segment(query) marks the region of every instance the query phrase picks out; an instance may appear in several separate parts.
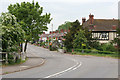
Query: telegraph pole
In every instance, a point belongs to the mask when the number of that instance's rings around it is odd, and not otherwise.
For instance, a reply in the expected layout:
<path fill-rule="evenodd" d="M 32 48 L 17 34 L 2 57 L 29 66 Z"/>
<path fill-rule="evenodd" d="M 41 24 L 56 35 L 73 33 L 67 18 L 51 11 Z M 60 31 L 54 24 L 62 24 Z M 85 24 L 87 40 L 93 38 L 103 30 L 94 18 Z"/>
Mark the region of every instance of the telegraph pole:
<path fill-rule="evenodd" d="M 52 32 L 51 41 L 53 44 L 53 23 L 52 26 Z"/>

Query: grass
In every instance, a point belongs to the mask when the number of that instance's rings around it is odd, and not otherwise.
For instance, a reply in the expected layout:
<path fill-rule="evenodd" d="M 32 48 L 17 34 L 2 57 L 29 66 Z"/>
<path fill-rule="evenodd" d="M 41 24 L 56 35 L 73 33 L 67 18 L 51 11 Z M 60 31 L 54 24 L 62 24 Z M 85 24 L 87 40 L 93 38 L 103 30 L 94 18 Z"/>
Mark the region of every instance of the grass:
<path fill-rule="evenodd" d="M 2 64 L 2 67 L 8 66 L 21 64 L 27 61 L 27 57 L 25 60 L 19 60 L 15 63 L 7 64 Z"/>
<path fill-rule="evenodd" d="M 72 54 L 81 55 L 88 55 L 89 57 L 89 55 L 101 57 L 110 57 L 120 59 L 120 57 L 117 56 L 120 56 L 116 53 L 117 54 L 104 54 L 92 53 L 86 53 L 76 52 L 72 52 Z"/>
<path fill-rule="evenodd" d="M 8 72 L 5 72 L 5 74 L 8 74 Z"/>

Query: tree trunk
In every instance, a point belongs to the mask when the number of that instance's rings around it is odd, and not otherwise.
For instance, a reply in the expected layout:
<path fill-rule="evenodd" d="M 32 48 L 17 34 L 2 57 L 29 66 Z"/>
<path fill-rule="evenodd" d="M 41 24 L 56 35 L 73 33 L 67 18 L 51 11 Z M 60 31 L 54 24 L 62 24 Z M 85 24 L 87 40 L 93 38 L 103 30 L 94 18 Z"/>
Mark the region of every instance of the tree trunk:
<path fill-rule="evenodd" d="M 26 40 L 24 50 L 24 52 L 26 52 L 28 40 Z"/>
<path fill-rule="evenodd" d="M 21 53 L 23 50 L 23 43 L 20 44 L 21 49 Z"/>

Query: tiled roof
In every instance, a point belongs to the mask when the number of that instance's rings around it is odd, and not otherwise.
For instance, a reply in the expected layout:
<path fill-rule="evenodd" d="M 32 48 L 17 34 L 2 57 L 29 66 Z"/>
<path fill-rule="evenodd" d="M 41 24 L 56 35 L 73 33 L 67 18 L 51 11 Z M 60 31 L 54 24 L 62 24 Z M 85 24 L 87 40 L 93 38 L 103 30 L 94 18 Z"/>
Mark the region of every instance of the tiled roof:
<path fill-rule="evenodd" d="M 50 35 L 48 34 L 44 34 L 40 35 L 40 37 L 48 37 Z"/>
<path fill-rule="evenodd" d="M 84 23 L 83 22 L 83 27 L 87 27 L 92 30 L 95 31 L 115 31 L 118 26 L 118 20 L 116 19 L 93 19 L 93 24 L 90 24 L 89 19 Z"/>
<path fill-rule="evenodd" d="M 55 33 L 51 34 L 43 34 L 39 36 L 42 37 L 53 37 L 51 36 L 55 37 L 58 37 L 65 36 L 66 33 Z"/>

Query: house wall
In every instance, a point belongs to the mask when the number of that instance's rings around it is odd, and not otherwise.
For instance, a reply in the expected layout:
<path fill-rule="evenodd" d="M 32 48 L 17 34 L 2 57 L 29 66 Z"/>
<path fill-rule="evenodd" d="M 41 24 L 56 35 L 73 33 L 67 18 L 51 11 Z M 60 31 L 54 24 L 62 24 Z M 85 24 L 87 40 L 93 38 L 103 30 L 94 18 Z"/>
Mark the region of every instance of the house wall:
<path fill-rule="evenodd" d="M 116 39 L 116 32 L 109 32 L 109 41 L 114 40 L 115 37 Z"/>
<path fill-rule="evenodd" d="M 42 40 L 45 41 L 48 39 L 46 37 L 42 37 Z M 39 42 L 41 39 L 40 37 Z"/>
<path fill-rule="evenodd" d="M 99 39 L 98 40 L 101 43 L 107 43 L 110 42 L 111 40 L 114 40 L 114 38 L 116 38 L 116 32 L 107 32 L 107 35 L 108 37 L 104 39 L 104 38 L 102 38 L 101 33 L 100 32 L 94 32 L 92 33 L 92 38 L 98 37 Z M 103 39 L 103 40 L 102 40 Z"/>

